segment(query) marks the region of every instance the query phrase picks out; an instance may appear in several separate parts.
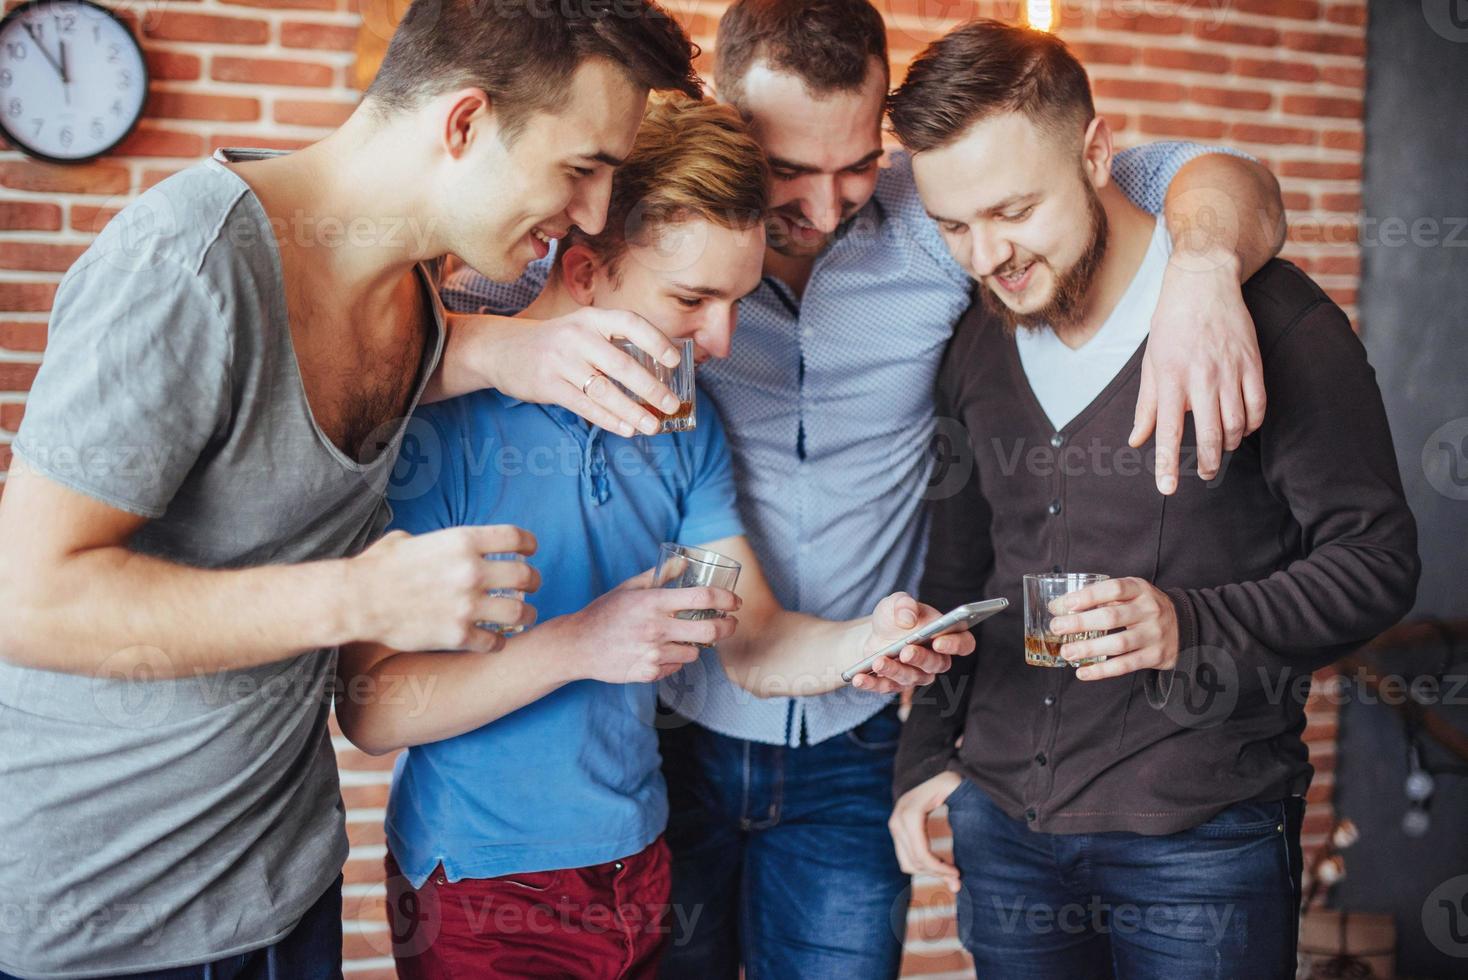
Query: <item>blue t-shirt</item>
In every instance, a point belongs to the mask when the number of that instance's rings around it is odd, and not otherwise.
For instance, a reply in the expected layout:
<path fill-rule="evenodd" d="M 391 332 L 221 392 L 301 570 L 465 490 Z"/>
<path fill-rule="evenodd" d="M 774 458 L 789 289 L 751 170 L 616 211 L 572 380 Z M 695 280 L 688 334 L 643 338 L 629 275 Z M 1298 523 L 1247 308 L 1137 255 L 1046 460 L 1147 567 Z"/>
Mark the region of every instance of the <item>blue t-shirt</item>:
<path fill-rule="evenodd" d="M 411 421 L 388 495 L 394 514 L 391 527 L 417 534 L 452 526 L 511 523 L 534 532 L 540 548 L 530 561 L 541 573 L 542 587 L 528 598 L 541 622 L 579 610 L 620 583 L 652 567 L 665 540 L 694 545 L 742 534 L 730 456 L 722 425 L 710 401 L 700 396 L 696 430 L 625 439 L 593 428 L 564 408 L 527 403 L 487 390 L 420 408 Z M 656 684 L 611 684 L 583 679 L 469 733 L 407 750 L 397 762 L 387 813 L 387 841 L 401 869 L 418 888 L 441 862 L 450 881 L 592 865 L 635 854 L 656 839 L 666 824 L 667 804 L 654 723 Z"/>

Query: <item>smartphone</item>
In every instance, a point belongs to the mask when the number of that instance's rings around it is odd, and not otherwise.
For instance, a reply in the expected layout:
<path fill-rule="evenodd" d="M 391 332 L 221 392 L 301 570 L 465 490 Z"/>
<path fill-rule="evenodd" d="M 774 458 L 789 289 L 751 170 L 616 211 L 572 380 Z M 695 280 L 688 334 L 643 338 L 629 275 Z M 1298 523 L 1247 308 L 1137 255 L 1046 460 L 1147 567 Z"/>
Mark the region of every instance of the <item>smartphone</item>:
<path fill-rule="evenodd" d="M 849 683 L 857 674 L 869 672 L 877 659 L 884 656 L 893 656 L 909 645 L 922 645 L 940 634 L 961 629 L 967 629 L 1007 608 L 1008 601 L 1005 597 L 964 604 L 857 663 L 842 673 L 842 679 Z"/>

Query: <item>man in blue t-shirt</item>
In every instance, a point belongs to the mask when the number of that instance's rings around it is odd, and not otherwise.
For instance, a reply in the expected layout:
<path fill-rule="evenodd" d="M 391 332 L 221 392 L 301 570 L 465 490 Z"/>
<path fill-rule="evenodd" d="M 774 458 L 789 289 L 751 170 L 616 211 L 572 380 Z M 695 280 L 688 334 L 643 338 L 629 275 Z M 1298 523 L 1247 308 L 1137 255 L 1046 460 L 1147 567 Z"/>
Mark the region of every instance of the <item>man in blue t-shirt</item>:
<path fill-rule="evenodd" d="M 343 685 L 337 708 L 343 730 L 361 749 L 377 753 L 408 747 L 397 768 L 387 815 L 389 896 L 401 976 L 653 975 L 665 935 L 693 923 L 666 920 L 670 859 L 661 838 L 668 812 L 655 723 L 657 682 L 701 657 L 696 645 L 710 646 L 733 682 L 758 695 L 813 695 L 841 687 L 840 671 L 939 614 L 900 592 L 880 600 L 870 620 L 832 622 L 781 610 L 742 531 L 725 431 L 710 401 L 702 401 L 695 430 L 623 439 L 589 426 L 565 408 L 535 405 L 489 390 L 429 406 L 415 416 L 392 498 L 396 532 L 422 533 L 465 524 L 514 524 L 533 532 L 539 545 L 532 563 L 545 585 L 534 598 L 540 623 L 496 652 L 405 653 L 375 644 L 342 650 Z M 617 171 L 604 230 L 575 230 L 562 245 L 551 281 L 523 315 L 538 320 L 590 305 L 631 309 L 674 339 L 693 339 L 696 359 L 727 355 L 738 300 L 759 285 L 767 175 L 762 152 L 732 107 L 677 98 L 651 106 L 629 160 Z M 646 588 L 663 541 L 706 547 L 743 564 L 736 591 Z M 854 682 L 862 690 L 892 692 L 929 681 L 973 645 L 966 633 L 938 637 L 931 649 L 909 646 Z M 698 621 L 674 619 L 677 611 L 709 608 L 741 615 Z"/>

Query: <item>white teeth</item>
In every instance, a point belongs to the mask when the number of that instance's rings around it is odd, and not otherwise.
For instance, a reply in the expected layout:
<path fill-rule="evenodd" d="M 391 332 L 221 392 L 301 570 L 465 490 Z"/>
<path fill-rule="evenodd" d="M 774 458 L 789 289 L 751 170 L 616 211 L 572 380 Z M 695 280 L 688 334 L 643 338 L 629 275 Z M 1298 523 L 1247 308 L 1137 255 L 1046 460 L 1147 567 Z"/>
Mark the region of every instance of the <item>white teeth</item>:
<path fill-rule="evenodd" d="M 540 241 L 548 245 L 551 243 L 551 238 L 538 229 L 532 229 L 532 234 Z"/>

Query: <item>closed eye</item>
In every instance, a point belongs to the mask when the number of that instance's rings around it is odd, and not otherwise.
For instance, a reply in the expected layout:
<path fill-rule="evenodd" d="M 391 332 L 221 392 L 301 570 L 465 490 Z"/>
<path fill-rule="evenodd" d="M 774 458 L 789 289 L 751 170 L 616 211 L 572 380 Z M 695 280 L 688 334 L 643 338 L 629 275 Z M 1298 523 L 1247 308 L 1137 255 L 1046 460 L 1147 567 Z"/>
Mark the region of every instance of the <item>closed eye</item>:
<path fill-rule="evenodd" d="M 686 309 L 692 310 L 701 307 L 706 300 L 701 297 L 686 297 L 681 296 L 675 297 L 678 303 Z"/>

